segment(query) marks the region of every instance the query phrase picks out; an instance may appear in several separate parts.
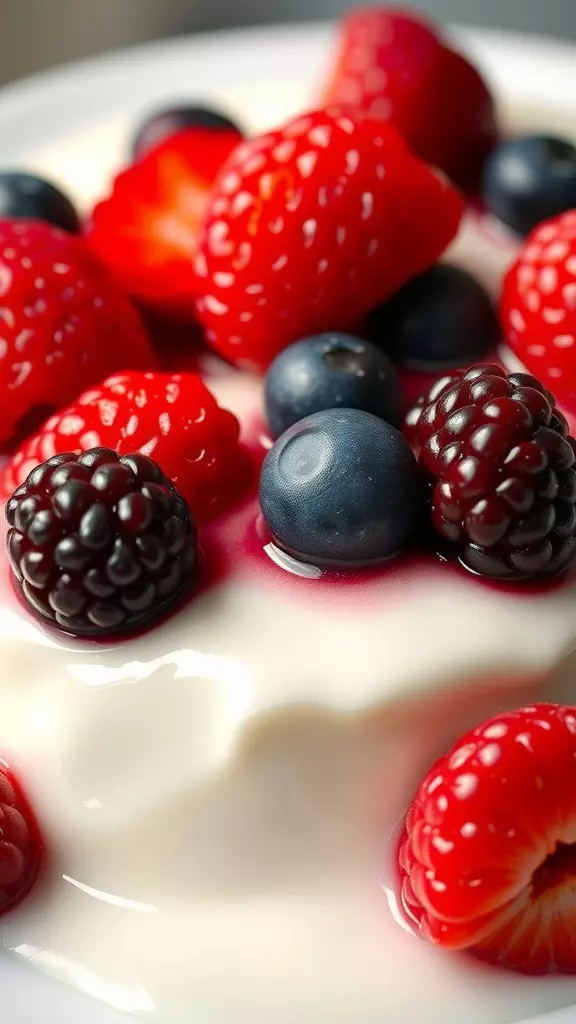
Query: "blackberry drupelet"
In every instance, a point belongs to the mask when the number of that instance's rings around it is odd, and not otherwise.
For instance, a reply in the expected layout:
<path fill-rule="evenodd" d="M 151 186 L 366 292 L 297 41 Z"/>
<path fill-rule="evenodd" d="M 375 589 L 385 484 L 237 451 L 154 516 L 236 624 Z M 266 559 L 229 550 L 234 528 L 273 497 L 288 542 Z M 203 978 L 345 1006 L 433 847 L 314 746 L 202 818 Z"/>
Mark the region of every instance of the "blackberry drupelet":
<path fill-rule="evenodd" d="M 479 365 L 467 371 L 457 371 L 441 379 L 407 416 L 406 431 L 420 452 L 420 461 L 431 479 L 431 514 L 434 527 L 445 540 L 456 545 L 461 562 L 475 573 L 497 579 L 525 578 L 559 574 L 576 559 L 576 441 L 569 436 L 567 420 L 555 406 L 554 398 L 534 377 L 521 373 L 508 375 L 497 366 Z"/>
<path fill-rule="evenodd" d="M 197 533 L 187 504 L 156 463 L 140 454 L 119 457 L 115 450 L 97 447 L 80 454 L 60 454 L 35 468 L 13 494 L 6 507 L 8 552 L 16 582 L 28 604 L 42 617 L 71 634 L 85 636 L 113 634 L 143 627 L 171 607 L 192 584 L 197 564 Z"/>

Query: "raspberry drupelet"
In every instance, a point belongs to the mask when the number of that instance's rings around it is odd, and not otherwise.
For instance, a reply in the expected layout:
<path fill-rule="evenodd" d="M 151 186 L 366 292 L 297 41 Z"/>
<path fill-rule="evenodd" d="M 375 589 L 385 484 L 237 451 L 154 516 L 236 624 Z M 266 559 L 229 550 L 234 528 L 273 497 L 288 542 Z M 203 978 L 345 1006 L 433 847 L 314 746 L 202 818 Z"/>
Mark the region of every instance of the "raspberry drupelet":
<path fill-rule="evenodd" d="M 486 364 L 453 373 L 440 379 L 409 413 L 406 420 L 406 431 L 420 452 L 420 461 L 431 480 L 431 519 L 438 534 L 456 547 L 461 562 L 475 573 L 500 580 L 555 575 L 566 569 L 576 556 L 576 442 L 569 434 L 567 421 L 555 405 L 554 397 L 532 376 L 521 373 L 508 375 L 498 366 Z"/>
<path fill-rule="evenodd" d="M 0 757 L 0 915 L 11 910 L 25 899 L 33 888 L 42 865 L 44 855 L 42 838 L 33 813 L 18 781 L 5 761 Z"/>
<path fill-rule="evenodd" d="M 119 457 L 115 451 L 95 447 L 78 456 L 70 453 L 55 456 L 34 469 L 10 499 L 5 510 L 10 529 L 6 541 L 16 583 L 27 603 L 44 619 L 71 634 L 84 636 L 113 634 L 143 627 L 175 604 L 193 583 L 197 561 L 197 533 L 186 502 L 154 461 L 140 454 Z"/>

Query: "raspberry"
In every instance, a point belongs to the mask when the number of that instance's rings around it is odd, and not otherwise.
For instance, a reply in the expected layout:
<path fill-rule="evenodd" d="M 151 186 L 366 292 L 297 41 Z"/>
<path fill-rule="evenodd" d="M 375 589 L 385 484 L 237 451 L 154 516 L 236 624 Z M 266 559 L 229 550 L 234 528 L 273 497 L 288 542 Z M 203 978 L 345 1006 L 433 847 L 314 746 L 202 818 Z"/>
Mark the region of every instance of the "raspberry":
<path fill-rule="evenodd" d="M 297 339 L 335 330 L 347 330 L 413 276 L 433 264 L 456 234 L 462 214 L 462 200 L 454 189 L 411 153 L 395 128 L 359 114 L 330 109 L 311 112 L 236 148 L 223 167 L 210 194 L 195 263 L 198 293 L 197 312 L 209 342 L 226 359 L 248 370 L 265 369 L 282 349 Z"/>
<path fill-rule="evenodd" d="M 30 807 L 17 781 L 4 761 L 0 759 L 0 915 L 11 909 L 25 898 L 33 887 L 41 866 L 43 854 L 43 846 L 39 831 Z"/>
<path fill-rule="evenodd" d="M 420 460 L 432 479 L 432 520 L 435 528 L 444 539 L 455 545 L 462 563 L 475 573 L 497 579 L 513 579 L 557 574 L 567 568 L 576 555 L 576 441 L 568 435 L 568 422 L 556 407 L 554 397 L 533 377 L 523 373 L 508 375 L 496 365 L 478 365 L 467 371 L 457 371 L 441 379 L 407 416 L 406 426 L 420 452 Z"/>
<path fill-rule="evenodd" d="M 576 882 L 576 707 L 541 703 L 492 718 L 461 738 L 452 751 L 437 761 L 420 786 L 407 815 L 399 852 L 400 884 L 399 903 L 412 929 L 443 949 L 472 951 L 482 959 L 528 974 L 576 973 L 576 945 L 574 939 L 574 898 Z"/>
<path fill-rule="evenodd" d="M 10 528 L 6 540 L 15 581 L 27 603 L 42 617 L 71 634 L 89 636 L 131 630 L 151 622 L 176 602 L 191 587 L 197 563 L 197 534 L 187 504 L 156 463 L 140 454 L 122 456 L 106 448 L 92 448 L 79 456 L 69 453 L 54 456 L 33 470 L 7 503 L 6 516 Z"/>
<path fill-rule="evenodd" d="M 477 69 L 461 54 L 451 48 L 450 44 L 433 24 L 406 10 L 379 6 L 368 6 L 353 10 L 342 18 L 338 27 L 337 49 L 332 70 L 323 94 L 323 103 L 349 106 L 394 125 L 406 140 L 412 151 L 428 163 L 441 169 L 462 187 L 470 187 L 476 183 L 484 160 L 498 139 L 495 106 L 489 88 Z"/>
<path fill-rule="evenodd" d="M 201 378 L 193 373 L 125 373 L 110 377 L 101 384 L 81 394 L 76 401 L 46 421 L 38 433 L 27 439 L 14 454 L 3 475 L 2 488 L 7 496 L 22 484 L 35 466 L 53 456 L 73 452 L 79 454 L 94 446 L 112 448 L 122 456 L 137 451 L 154 458 L 188 503 L 196 522 L 213 517 L 235 498 L 244 483 L 247 469 L 246 455 L 239 443 L 239 425 L 235 416 L 219 406 Z"/>
<path fill-rule="evenodd" d="M 152 348 L 138 316 L 108 271 L 90 251 L 83 239 L 38 221 L 0 220 L 0 446 L 10 447 L 37 427 L 50 412 L 68 403 L 84 388 L 97 382 L 118 369 L 150 369 L 156 364 Z"/>

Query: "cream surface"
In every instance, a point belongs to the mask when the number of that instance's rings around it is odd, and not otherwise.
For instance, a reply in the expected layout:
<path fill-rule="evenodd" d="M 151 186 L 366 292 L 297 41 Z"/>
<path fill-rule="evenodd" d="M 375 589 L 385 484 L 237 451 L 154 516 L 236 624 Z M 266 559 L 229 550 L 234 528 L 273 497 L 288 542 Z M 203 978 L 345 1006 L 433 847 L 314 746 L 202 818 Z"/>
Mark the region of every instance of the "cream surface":
<path fill-rule="evenodd" d="M 166 1024 L 262 1024 L 311 1020 L 357 1024 L 503 1024 L 576 1002 L 576 979 L 529 980 L 484 970 L 464 960 L 437 953 L 402 930 L 390 912 L 386 894 L 397 823 L 429 763 L 464 731 L 494 711 L 540 699 L 574 702 L 574 666 L 559 661 L 576 638 L 576 580 L 546 592 L 511 594 L 433 564 L 411 566 L 342 588 L 289 573 L 253 544 L 256 502 L 229 516 L 215 529 L 228 573 L 159 629 L 113 648 L 59 642 L 41 631 L 13 600 L 2 564 L 0 623 L 0 751 L 22 771 L 52 852 L 46 882 L 23 908 L 3 921 L 2 944 L 41 969 L 143 1019 Z M 125 126 L 111 125 L 36 158 L 38 169 L 58 172 L 87 206 L 118 159 Z M 493 282 L 513 252 L 512 244 L 470 218 L 455 248 L 456 258 Z M 260 402 L 260 384 L 246 375 L 230 374 L 212 382 L 223 403 L 236 411 L 247 429 Z M 269 123 L 270 110 L 261 101 L 255 122 Z"/>

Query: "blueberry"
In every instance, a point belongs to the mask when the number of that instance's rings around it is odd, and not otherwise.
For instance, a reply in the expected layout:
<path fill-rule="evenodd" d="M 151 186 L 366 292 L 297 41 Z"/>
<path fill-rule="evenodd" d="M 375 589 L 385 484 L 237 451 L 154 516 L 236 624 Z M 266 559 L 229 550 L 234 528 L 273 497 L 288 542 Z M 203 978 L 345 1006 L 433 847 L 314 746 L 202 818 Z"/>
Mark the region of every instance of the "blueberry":
<path fill-rule="evenodd" d="M 265 380 L 265 407 L 267 420 L 273 436 L 277 437 L 295 422 L 315 412 L 337 407 L 360 409 L 378 416 L 394 424 L 400 421 L 400 386 L 396 369 L 386 355 L 369 342 L 343 333 L 325 333 L 296 342 L 283 351 L 270 366 Z"/>
<path fill-rule="evenodd" d="M 483 181 L 483 197 L 486 208 L 517 234 L 526 235 L 540 223 L 576 206 L 576 147 L 569 141 L 556 137 L 535 135 L 512 140 L 502 144 L 491 154 L 484 168 Z"/>
<path fill-rule="evenodd" d="M 197 105 L 182 105 L 156 111 L 145 120 L 140 127 L 132 143 L 132 154 L 134 159 L 138 159 L 176 133 L 187 129 L 196 128 L 208 129 L 212 131 L 233 131 L 241 133 L 237 125 L 226 115 L 214 109 Z"/>
<path fill-rule="evenodd" d="M 0 172 L 0 217 L 30 219 L 45 221 L 70 233 L 78 233 L 80 229 L 79 217 L 71 201 L 60 190 L 50 183 L 32 174 L 17 171 L 9 172 Z"/>
<path fill-rule="evenodd" d="M 404 548 L 415 530 L 421 508 L 421 484 L 419 470 L 412 451 L 400 432 L 380 418 L 366 412 L 352 409 L 332 409 L 315 413 L 290 427 L 276 442 L 267 455 L 263 465 L 260 483 L 260 501 L 264 520 L 279 546 L 304 561 L 352 567 L 356 565 L 394 557 Z"/>
<path fill-rule="evenodd" d="M 487 292 L 469 273 L 455 266 L 439 264 L 412 279 L 394 296 L 371 313 L 368 323 L 368 333 L 374 342 L 385 349 L 396 361 L 418 369 L 442 370 L 447 368 L 464 366 L 482 359 L 497 339 L 498 327 L 495 311 Z"/>

